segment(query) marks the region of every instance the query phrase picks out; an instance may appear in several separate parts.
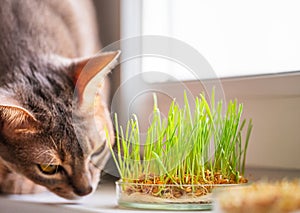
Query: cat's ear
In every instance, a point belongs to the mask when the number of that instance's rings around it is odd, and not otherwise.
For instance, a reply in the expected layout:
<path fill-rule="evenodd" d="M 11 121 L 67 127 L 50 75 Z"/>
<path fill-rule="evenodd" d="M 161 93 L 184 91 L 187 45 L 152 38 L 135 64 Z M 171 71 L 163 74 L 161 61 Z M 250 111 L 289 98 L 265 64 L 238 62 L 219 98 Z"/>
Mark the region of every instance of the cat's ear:
<path fill-rule="evenodd" d="M 37 125 L 38 123 L 35 117 L 27 110 L 19 105 L 14 99 L 3 97 L 0 96 L 1 97 L 0 104 L 0 120 L 2 127 L 2 132 L 3 130 L 6 134 L 13 133 L 35 133 L 37 130 Z"/>
<path fill-rule="evenodd" d="M 96 92 L 100 85 L 103 81 L 106 76 L 117 64 L 117 60 L 120 54 L 120 51 L 110 52 L 102 53 L 94 57 L 81 59 L 77 59 L 73 61 L 72 71 L 72 75 L 74 82 L 76 85 L 76 91 L 80 104 L 83 102 L 90 102 L 93 98 Z"/>

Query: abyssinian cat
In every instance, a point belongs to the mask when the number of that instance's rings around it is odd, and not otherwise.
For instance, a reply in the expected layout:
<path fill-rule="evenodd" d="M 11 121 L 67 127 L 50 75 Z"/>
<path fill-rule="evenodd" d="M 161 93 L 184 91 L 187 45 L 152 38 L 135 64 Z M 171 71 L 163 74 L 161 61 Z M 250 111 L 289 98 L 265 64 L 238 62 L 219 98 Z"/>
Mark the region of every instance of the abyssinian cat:
<path fill-rule="evenodd" d="M 97 30 L 94 20 L 95 16 L 91 2 L 86 0 L 1 0 L 0 13 L 0 175 L 0 193 L 33 193 L 47 189 L 67 199 L 75 199 L 88 194 L 94 191 L 99 181 L 100 171 L 103 167 L 109 155 L 104 128 L 107 128 L 113 139 L 113 130 L 109 110 L 104 98 L 105 94 L 103 86 L 98 89 L 94 86 L 102 81 L 120 53 L 112 52 L 94 55 L 99 49 Z"/>

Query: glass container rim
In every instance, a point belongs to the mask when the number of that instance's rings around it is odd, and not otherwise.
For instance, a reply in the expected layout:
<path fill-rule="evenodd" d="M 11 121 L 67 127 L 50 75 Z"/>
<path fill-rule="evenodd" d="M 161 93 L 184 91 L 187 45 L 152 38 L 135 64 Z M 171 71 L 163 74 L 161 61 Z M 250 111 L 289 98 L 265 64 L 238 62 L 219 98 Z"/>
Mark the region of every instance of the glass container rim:
<path fill-rule="evenodd" d="M 152 183 L 140 183 L 128 182 L 121 180 L 117 180 L 119 181 L 115 181 L 115 184 L 118 186 L 125 185 L 132 186 L 130 185 L 141 186 L 158 186 L 167 187 L 165 186 L 172 187 L 228 187 L 241 186 L 245 186 L 250 184 L 248 183 L 238 183 L 231 184 L 227 183 L 221 184 L 212 183 L 198 184 L 179 184 L 181 183 L 175 184 L 170 184 Z"/>

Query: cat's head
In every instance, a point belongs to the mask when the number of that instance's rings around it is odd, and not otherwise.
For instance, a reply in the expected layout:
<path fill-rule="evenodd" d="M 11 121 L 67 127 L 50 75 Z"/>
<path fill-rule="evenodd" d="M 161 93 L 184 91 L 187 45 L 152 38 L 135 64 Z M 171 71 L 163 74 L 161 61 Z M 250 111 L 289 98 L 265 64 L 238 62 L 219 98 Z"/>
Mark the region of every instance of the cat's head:
<path fill-rule="evenodd" d="M 107 104 L 103 99 L 101 83 L 119 56 L 119 52 L 104 53 L 89 59 L 63 60 L 53 57 L 37 60 L 23 62 L 22 66 L 17 66 L 12 74 L 7 75 L 7 83 L 0 88 L 0 156 L 9 168 L 25 176 L 32 181 L 45 187 L 60 196 L 71 199 L 86 195 L 92 192 L 97 186 L 101 169 L 103 168 L 109 155 L 109 150 L 105 131 L 105 127 L 109 131 L 112 143 L 113 129 Z"/>

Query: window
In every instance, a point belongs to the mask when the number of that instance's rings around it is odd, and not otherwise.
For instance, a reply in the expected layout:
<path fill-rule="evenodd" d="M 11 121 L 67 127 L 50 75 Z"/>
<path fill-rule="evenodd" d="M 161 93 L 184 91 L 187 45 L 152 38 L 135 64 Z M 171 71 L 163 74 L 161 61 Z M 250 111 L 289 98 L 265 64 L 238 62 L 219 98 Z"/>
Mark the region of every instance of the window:
<path fill-rule="evenodd" d="M 141 42 L 136 46 L 124 45 L 122 50 L 127 60 L 122 61 L 120 96 L 123 102 L 117 104 L 124 119 L 134 112 L 144 118 L 144 125 L 148 123 L 149 117 L 147 113 L 151 111 L 151 92 L 160 90 L 159 101 L 163 113 L 171 98 L 175 98 L 179 101 L 184 89 L 188 89 L 191 94 L 197 95 L 204 90 L 203 84 L 219 84 L 226 100 L 237 98 L 240 102 L 244 103 L 244 117 L 253 119 L 254 127 L 250 143 L 248 158 L 248 165 L 281 168 L 300 169 L 300 156 L 298 152 L 300 148 L 297 128 L 300 124 L 300 60 L 298 59 L 300 47 L 300 29 L 297 24 L 300 20 L 300 15 L 297 10 L 300 6 L 300 2 L 296 0 L 285 1 L 281 0 L 247 1 L 230 0 L 226 1 L 216 0 L 207 1 L 197 0 L 123 0 L 121 4 L 121 37 L 126 40 L 137 36 L 147 36 L 151 35 L 178 40 L 198 52 L 211 67 L 214 73 L 213 75 L 201 75 L 200 81 L 194 73 L 197 68 L 190 66 L 171 57 L 158 57 L 154 54 L 148 54 L 148 48 L 158 44 Z M 127 58 L 126 54 L 134 48 L 136 57 Z M 168 51 L 173 53 L 172 46 Z M 160 75 L 154 75 L 157 71 Z M 161 44 L 167 45 L 167 42 Z"/>
<path fill-rule="evenodd" d="M 262 1 L 258 0 L 247 1 L 231 0 L 227 1 L 217 0 L 208 1 L 202 0 L 189 0 L 185 1 L 179 0 L 143 0 L 142 7 L 142 35 L 160 35 L 169 36 L 176 38 L 185 42 L 193 47 L 203 55 L 212 66 L 218 77 L 244 76 L 248 75 L 276 73 L 292 71 L 298 71 L 300 67 L 299 53 L 300 47 L 300 30 L 299 26 L 300 16 L 298 9 L 300 6 L 300 2 L 296 0 L 287 1 L 277 0 L 266 0 Z M 176 65 L 171 68 L 173 75 L 175 69 L 177 74 L 182 79 L 194 79 L 181 67 Z M 157 68 L 150 65 L 160 63 L 161 59 L 152 59 L 152 61 L 146 58 L 144 69 L 149 71 Z M 185 73 L 184 77 L 181 73 Z"/>

